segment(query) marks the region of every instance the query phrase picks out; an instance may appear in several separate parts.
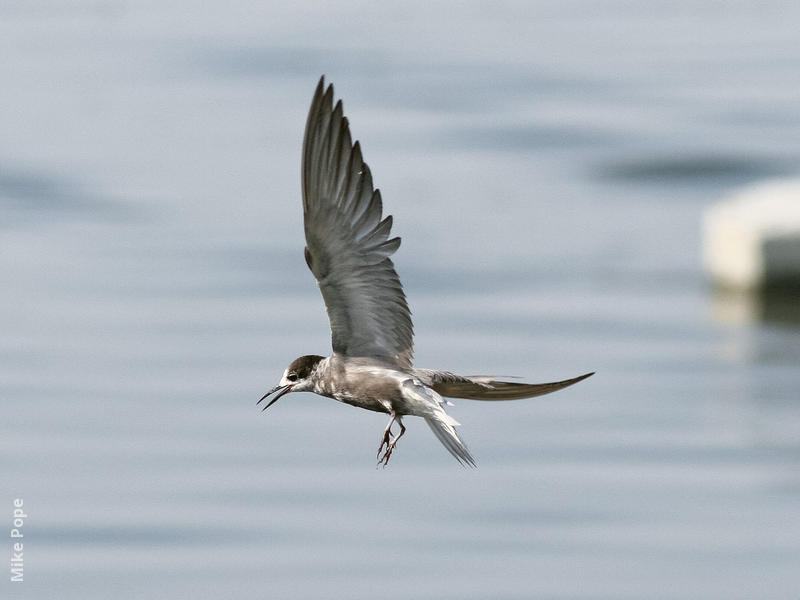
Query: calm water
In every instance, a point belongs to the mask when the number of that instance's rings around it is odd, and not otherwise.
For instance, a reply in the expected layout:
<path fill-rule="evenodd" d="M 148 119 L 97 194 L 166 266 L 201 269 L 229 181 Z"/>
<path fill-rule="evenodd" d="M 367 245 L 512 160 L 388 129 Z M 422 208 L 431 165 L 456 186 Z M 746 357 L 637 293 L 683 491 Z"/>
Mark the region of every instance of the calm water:
<path fill-rule="evenodd" d="M 13 498 L 24 498 L 24 583 L 3 582 L 4 598 L 502 598 L 797 598 L 800 566 L 800 332 L 795 306 L 712 295 L 699 265 L 699 224 L 703 209 L 730 191 L 766 178 L 797 175 L 800 158 L 800 46 L 795 3 L 518 3 L 448 8 L 421 3 L 392 8 L 352 2 L 334 9 L 284 5 L 94 2 L 54 3 L 44 1 L 0 3 L 0 391 L 6 417 L 0 424 L 2 531 L 10 531 Z M 462 470 L 421 423 L 414 419 L 388 470 L 375 469 L 373 458 L 386 418 L 310 395 L 289 396 L 262 415 L 253 404 L 298 354 L 329 352 L 328 328 L 321 300 L 303 259 L 298 159 L 305 113 L 320 73 L 334 81 L 404 243 L 395 260 L 416 318 L 417 365 L 549 380 L 597 370 L 597 376 L 557 395 L 499 406 L 460 400 L 452 410 L 480 467 Z"/>

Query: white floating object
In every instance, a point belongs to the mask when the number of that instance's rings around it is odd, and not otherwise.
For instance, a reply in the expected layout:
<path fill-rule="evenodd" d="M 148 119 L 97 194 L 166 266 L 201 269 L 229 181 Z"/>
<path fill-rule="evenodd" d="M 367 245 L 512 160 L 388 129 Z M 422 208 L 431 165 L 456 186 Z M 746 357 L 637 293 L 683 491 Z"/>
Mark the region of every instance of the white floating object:
<path fill-rule="evenodd" d="M 800 287 L 800 178 L 766 182 L 746 189 L 707 209 L 704 216 L 704 262 L 716 284 L 729 288 L 748 289 L 767 287 Z"/>

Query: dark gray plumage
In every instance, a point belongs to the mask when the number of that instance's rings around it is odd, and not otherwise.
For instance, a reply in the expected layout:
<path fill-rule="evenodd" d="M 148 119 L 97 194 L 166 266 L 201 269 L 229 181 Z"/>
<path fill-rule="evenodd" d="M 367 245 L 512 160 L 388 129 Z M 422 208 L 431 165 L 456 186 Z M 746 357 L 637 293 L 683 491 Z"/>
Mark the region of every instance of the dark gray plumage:
<path fill-rule="evenodd" d="M 359 143 L 352 144 L 347 117 L 343 116 L 342 102 L 333 103 L 333 85 L 324 90 L 324 77 L 319 83 L 310 108 L 304 140 L 302 175 L 306 247 L 305 252 L 306 262 L 317 280 L 325 302 L 331 326 L 333 351 L 344 356 L 369 356 L 391 360 L 403 367 L 411 367 L 413 358 L 413 325 L 401 283 L 390 258 L 400 245 L 400 237 L 389 238 L 392 216 L 382 217 L 381 191 L 374 189 L 370 170 L 363 160 Z"/>
<path fill-rule="evenodd" d="M 417 376 L 441 395 L 447 397 L 491 401 L 503 401 L 530 398 L 554 392 L 574 384 L 592 375 L 593 373 L 585 374 L 574 378 L 556 382 L 537 384 L 498 381 L 489 376 L 461 376 L 449 372 L 424 369 L 414 369 Z"/>

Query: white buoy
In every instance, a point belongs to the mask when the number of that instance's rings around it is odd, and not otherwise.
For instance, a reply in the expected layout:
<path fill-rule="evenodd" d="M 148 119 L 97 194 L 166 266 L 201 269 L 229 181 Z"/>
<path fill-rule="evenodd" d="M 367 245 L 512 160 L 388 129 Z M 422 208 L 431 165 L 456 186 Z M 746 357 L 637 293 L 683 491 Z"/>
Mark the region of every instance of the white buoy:
<path fill-rule="evenodd" d="M 800 287 L 800 178 L 770 181 L 747 188 L 707 209 L 704 216 L 703 256 L 705 265 L 717 285 L 728 288 L 752 290 L 767 287 Z"/>

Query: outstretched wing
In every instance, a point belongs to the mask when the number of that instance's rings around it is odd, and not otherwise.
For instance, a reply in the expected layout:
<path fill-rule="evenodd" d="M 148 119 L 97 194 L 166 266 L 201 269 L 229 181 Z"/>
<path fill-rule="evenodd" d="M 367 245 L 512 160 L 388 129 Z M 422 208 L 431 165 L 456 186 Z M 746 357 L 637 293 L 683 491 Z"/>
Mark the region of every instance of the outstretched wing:
<path fill-rule="evenodd" d="M 511 400 L 535 397 L 557 391 L 583 380 L 595 373 L 588 373 L 574 378 L 556 382 L 536 384 L 497 381 L 488 376 L 460 376 L 449 372 L 424 369 L 415 369 L 415 374 L 424 382 L 442 396 L 446 397 L 493 401 Z"/>
<path fill-rule="evenodd" d="M 333 104 L 333 85 L 326 87 L 321 77 L 310 108 L 304 139 L 302 173 L 304 220 L 306 241 L 305 258 L 320 287 L 331 326 L 333 351 L 344 356 L 376 357 L 392 361 L 405 368 L 411 367 L 413 358 L 413 331 L 410 313 L 401 284 L 390 257 L 400 245 L 400 237 L 389 238 L 393 217 L 383 218 L 380 191 L 374 189 L 370 170 L 363 160 L 359 143 L 352 144 L 347 117 L 343 116 L 341 100 Z"/>

